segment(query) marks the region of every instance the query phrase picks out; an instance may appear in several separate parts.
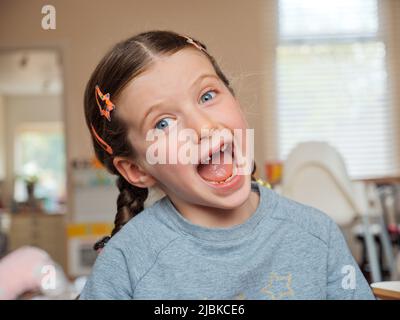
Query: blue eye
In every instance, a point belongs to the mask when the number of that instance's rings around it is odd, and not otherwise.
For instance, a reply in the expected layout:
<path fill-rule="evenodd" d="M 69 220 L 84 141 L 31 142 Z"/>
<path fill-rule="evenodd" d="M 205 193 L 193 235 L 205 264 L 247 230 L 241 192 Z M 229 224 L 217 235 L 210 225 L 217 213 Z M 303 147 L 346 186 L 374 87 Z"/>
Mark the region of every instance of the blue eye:
<path fill-rule="evenodd" d="M 204 103 L 208 101 L 213 99 L 216 95 L 216 92 L 214 90 L 210 90 L 208 91 L 204 94 L 202 95 L 200 99 L 202 103 Z"/>
<path fill-rule="evenodd" d="M 155 128 L 163 130 L 169 126 L 174 119 L 170 118 L 164 118 L 162 119 L 156 123 Z"/>

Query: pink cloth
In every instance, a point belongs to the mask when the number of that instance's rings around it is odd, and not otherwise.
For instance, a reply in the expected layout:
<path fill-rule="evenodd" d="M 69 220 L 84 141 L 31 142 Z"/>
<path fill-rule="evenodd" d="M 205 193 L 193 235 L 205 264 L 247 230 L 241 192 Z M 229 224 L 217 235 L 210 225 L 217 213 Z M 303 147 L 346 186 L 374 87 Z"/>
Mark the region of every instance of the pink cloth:
<path fill-rule="evenodd" d="M 42 279 L 44 275 L 45 266 L 53 265 L 54 263 L 46 252 L 36 247 L 24 246 L 12 252 L 4 257 L 0 260 L 0 300 L 6 300 L 15 299 L 25 292 L 40 289 Z"/>

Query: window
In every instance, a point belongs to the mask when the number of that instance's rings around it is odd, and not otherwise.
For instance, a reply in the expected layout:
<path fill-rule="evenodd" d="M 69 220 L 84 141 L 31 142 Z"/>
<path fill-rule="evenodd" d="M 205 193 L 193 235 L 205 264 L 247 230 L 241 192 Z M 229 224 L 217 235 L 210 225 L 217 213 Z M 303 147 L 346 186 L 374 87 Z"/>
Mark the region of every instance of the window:
<path fill-rule="evenodd" d="M 40 199 L 43 203 L 44 209 L 48 212 L 63 212 L 65 204 L 66 183 L 65 170 L 65 152 L 63 128 L 62 123 L 54 122 L 49 123 L 28 123 L 20 126 L 17 130 L 15 141 L 15 164 L 14 168 L 16 176 L 14 197 L 17 202 L 27 201 L 27 194 L 25 180 L 34 177 L 38 179 L 34 192 L 35 198 Z"/>
<path fill-rule="evenodd" d="M 379 16 L 379 8 L 377 0 L 339 0 L 331 1 L 309 0 L 279 0 L 279 43 L 277 49 L 277 100 L 279 157 L 284 160 L 298 142 L 314 140 L 326 141 L 333 145 L 343 156 L 350 174 L 354 178 L 388 175 L 395 174 L 398 169 L 396 161 L 392 106 L 389 96 L 389 78 L 387 74 L 386 48 Z"/>

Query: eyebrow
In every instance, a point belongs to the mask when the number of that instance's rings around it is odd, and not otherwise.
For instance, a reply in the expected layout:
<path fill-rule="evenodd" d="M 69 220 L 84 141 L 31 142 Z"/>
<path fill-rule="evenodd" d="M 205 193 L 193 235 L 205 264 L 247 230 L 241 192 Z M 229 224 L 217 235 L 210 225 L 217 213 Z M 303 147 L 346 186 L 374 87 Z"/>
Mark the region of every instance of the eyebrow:
<path fill-rule="evenodd" d="M 144 115 L 143 120 L 140 126 L 142 130 L 142 128 L 148 116 L 157 109 L 163 105 L 163 102 L 160 102 L 153 105 L 148 109 Z M 219 78 L 217 75 L 213 74 L 202 74 L 194 81 L 192 83 L 189 88 L 193 88 L 194 86 L 205 78 L 211 77 L 216 79 L 219 80 Z"/>

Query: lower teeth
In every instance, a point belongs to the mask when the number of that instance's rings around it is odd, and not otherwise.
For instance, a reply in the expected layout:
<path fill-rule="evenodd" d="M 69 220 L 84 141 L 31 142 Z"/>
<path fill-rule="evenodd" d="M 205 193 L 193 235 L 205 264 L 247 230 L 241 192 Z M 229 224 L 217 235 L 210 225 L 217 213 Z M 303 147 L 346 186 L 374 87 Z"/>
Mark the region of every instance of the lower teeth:
<path fill-rule="evenodd" d="M 216 184 L 221 184 L 229 182 L 233 177 L 233 175 L 229 177 L 225 180 L 223 181 L 210 181 L 211 183 Z"/>

